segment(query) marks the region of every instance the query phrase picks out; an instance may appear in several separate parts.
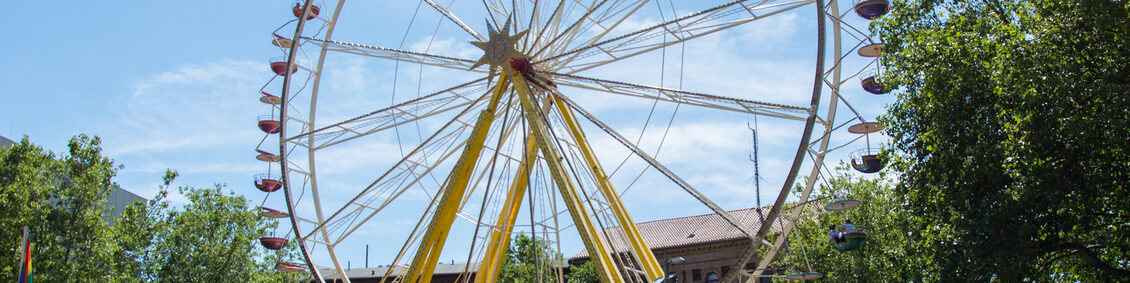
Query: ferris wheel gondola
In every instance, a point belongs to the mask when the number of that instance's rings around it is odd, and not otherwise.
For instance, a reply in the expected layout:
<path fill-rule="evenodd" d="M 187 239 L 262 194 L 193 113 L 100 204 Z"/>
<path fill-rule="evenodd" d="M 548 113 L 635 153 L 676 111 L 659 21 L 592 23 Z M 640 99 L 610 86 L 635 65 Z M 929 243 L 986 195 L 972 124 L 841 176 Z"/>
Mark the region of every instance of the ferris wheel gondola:
<path fill-rule="evenodd" d="M 880 149 L 870 147 L 870 143 L 869 134 L 883 130 L 883 126 L 875 122 L 863 122 L 849 127 L 848 132 L 856 134 L 861 134 L 865 136 L 867 147 L 851 153 L 851 166 L 855 169 L 863 173 L 875 173 L 881 171 L 885 166 L 886 161 L 879 156 Z"/>
<path fill-rule="evenodd" d="M 863 0 L 861 1 L 857 1 L 853 8 L 856 13 L 861 17 L 870 20 L 878 19 L 887 13 L 889 8 L 889 1 L 885 0 Z"/>

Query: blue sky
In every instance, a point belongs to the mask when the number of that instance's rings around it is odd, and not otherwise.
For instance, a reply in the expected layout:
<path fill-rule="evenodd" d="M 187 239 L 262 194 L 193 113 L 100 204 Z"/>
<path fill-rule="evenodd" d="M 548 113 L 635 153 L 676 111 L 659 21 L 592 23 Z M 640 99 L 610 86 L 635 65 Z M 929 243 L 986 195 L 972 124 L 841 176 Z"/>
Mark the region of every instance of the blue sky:
<path fill-rule="evenodd" d="M 288 1 L 20 1 L 6 5 L 9 12 L 0 22 L 9 32 L 7 44 L 0 45 L 4 66 L 0 71 L 0 134 L 16 141 L 26 134 L 32 142 L 62 153 L 69 137 L 82 133 L 102 137 L 105 154 L 124 166 L 115 182 L 146 198 L 153 196 L 165 168 L 178 170 L 182 175 L 177 184 L 204 187 L 219 182 L 258 205 L 265 198 L 251 186 L 251 178 L 266 168 L 254 158 L 253 149 L 264 136 L 255 126 L 256 117 L 270 110 L 257 101 L 259 88 L 271 78 L 266 59 L 281 54 L 270 42 L 270 33 L 291 18 Z M 722 94 L 748 91 L 754 98 L 793 105 L 805 105 L 811 82 L 813 28 L 811 6 L 744 26 L 733 33 L 705 38 L 687 47 L 688 61 L 682 72 L 690 90 Z M 706 117 L 672 127 L 675 137 L 665 141 L 659 159 L 729 210 L 753 206 L 752 167 L 744 158 L 750 151 L 748 131 L 739 130 L 752 118 L 681 108 L 680 117 Z M 379 5 L 360 3 L 344 12 L 340 39 L 396 48 L 404 35 L 405 23 L 416 3 L 405 1 L 382 1 Z M 328 66 L 341 71 L 329 77 L 326 89 L 348 94 L 336 105 L 323 108 L 342 111 L 328 116 L 349 116 L 377 109 L 388 101 L 366 99 L 388 88 L 378 80 L 389 69 L 374 60 L 342 57 Z M 763 202 L 774 198 L 796 145 L 794 126 L 773 119 L 759 118 L 762 143 Z M 643 189 L 624 195 L 638 222 L 707 212 L 680 191 Z M 422 34 L 411 34 L 403 48 L 475 60 L 481 53 L 467 43 L 469 37 L 452 25 L 444 25 L 432 39 L 430 27 Z M 655 54 L 584 75 L 651 85 L 659 85 Z M 628 101 L 591 104 L 592 110 L 611 124 L 620 124 L 631 140 L 639 137 L 639 114 L 623 116 L 616 106 L 639 110 Z M 864 93 L 852 79 L 843 86 L 843 94 L 866 119 L 874 120 L 891 98 Z M 346 148 L 338 160 L 327 161 L 346 167 L 340 175 L 357 175 L 368 164 L 366 158 L 380 158 L 372 152 L 351 152 Z M 616 143 L 605 137 L 593 137 L 593 145 L 616 161 L 624 155 L 615 151 Z M 463 20 L 485 34 L 481 15 L 472 14 Z M 865 59 L 845 62 L 845 76 L 863 67 Z M 643 144 L 657 145 L 662 132 L 645 132 Z M 848 142 L 854 137 L 841 130 L 835 134 L 833 146 Z M 830 155 L 826 164 L 833 165 L 846 157 L 845 149 Z M 647 15 L 631 19 L 641 26 L 659 21 Z M 676 72 L 665 72 L 664 86 L 675 87 Z M 364 258 L 357 249 L 344 256 L 355 264 Z M 849 14 L 848 22 L 863 28 L 867 23 Z M 445 86 L 447 81 L 428 81 L 424 88 Z M 665 67 L 673 70 L 675 55 L 668 55 Z M 281 197 L 267 200 L 280 209 Z M 670 108 L 660 108 L 659 116 L 670 115 Z M 702 158 L 710 158 L 714 166 L 703 166 Z M 567 254 L 580 250 L 577 246 L 565 249 Z M 858 142 L 844 149 L 862 147 Z"/>
<path fill-rule="evenodd" d="M 273 46 L 267 44 L 270 31 L 287 18 L 287 7 L 272 7 L 269 1 L 117 2 L 55 1 L 40 2 L 11 3 L 14 15 L 1 20 L 13 37 L 3 48 L 5 67 L 0 73 L 6 89 L 0 99 L 3 109 L 1 134 L 14 140 L 26 135 L 34 142 L 54 151 L 64 151 L 68 137 L 81 133 L 103 137 L 105 154 L 125 166 L 116 181 L 125 188 L 145 196 L 152 196 L 164 167 L 182 171 L 181 185 L 207 186 L 213 183 L 226 183 L 238 193 L 251 193 L 244 189 L 250 177 L 238 174 L 240 161 L 230 158 L 253 148 L 255 110 L 253 85 L 265 77 L 256 72 L 265 69 L 266 56 Z M 243 136 L 230 136 L 205 131 L 221 127 L 239 132 Z"/>

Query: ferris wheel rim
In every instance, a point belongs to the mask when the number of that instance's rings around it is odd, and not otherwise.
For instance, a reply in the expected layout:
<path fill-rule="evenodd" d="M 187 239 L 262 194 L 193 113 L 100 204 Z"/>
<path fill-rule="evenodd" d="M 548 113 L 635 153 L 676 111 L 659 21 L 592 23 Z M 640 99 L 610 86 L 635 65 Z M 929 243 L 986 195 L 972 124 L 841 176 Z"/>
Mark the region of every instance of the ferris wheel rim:
<path fill-rule="evenodd" d="M 296 230 L 296 234 L 300 234 L 297 216 L 293 207 L 294 203 L 289 200 L 291 193 L 289 189 L 289 183 L 284 187 L 288 188 L 286 192 L 288 208 L 291 213 L 292 227 Z M 288 150 L 285 142 L 280 142 L 280 154 L 283 160 L 281 163 L 284 168 L 283 170 L 284 174 L 282 175 L 288 175 L 289 170 L 285 169 L 288 164 L 286 154 Z M 311 179 L 315 179 L 316 175 L 314 167 L 314 150 L 311 146 L 310 150 L 309 164 L 307 177 Z M 303 248 L 303 253 L 306 258 L 309 267 L 313 270 L 318 268 L 313 260 L 309 255 L 304 245 Z M 329 21 L 331 26 L 325 39 L 329 39 L 333 29 L 332 24 L 336 22 L 337 14 L 341 9 L 339 3 L 339 7 L 333 11 L 335 11 L 335 15 Z M 314 70 L 320 70 L 325 58 L 326 49 L 322 47 L 322 55 L 318 56 L 319 60 L 318 65 Z M 315 108 L 312 103 L 308 118 L 309 122 L 312 126 L 315 115 Z M 295 42 L 302 40 L 301 35 L 301 22 L 296 31 Z M 285 112 L 289 105 L 289 101 L 285 98 L 288 93 L 285 89 L 283 95 L 283 101 L 287 102 L 282 108 Z M 817 116 L 816 111 L 818 104 L 814 104 L 815 106 L 808 110 L 811 116 Z M 798 151 L 805 151 L 808 147 L 807 142 L 801 142 Z M 324 221 L 321 217 L 322 209 L 315 209 L 319 215 L 318 223 Z M 293 49 L 298 49 L 293 47 L 289 60 L 290 64 L 294 64 L 293 53 Z M 794 167 L 800 167 L 803 161 L 794 161 Z M 314 76 L 315 80 L 321 79 L 321 74 L 319 73 Z M 313 90 L 316 92 L 318 88 L 318 82 L 316 81 Z M 833 114 L 828 115 L 828 119 L 835 119 L 834 111 Z M 310 181 L 312 187 L 316 187 L 316 180 Z M 827 129 L 830 120 L 826 122 L 822 122 Z M 314 2 L 313 0 L 307 0 L 305 5 L 309 6 L 309 3 Z M 319 271 L 314 271 L 317 277 L 321 278 Z M 336 261 L 336 257 L 331 257 L 335 259 L 335 263 L 340 269 L 340 264 Z M 289 178 L 284 176 L 284 182 L 289 182 Z M 817 84 L 819 84 L 820 76 L 816 76 Z M 802 136 L 811 137 L 812 133 L 809 133 Z M 312 95 L 312 99 L 316 99 L 316 95 Z M 810 125 L 815 121 L 811 121 L 807 123 Z M 319 203 L 318 201 L 314 201 L 315 205 Z M 330 249 L 332 254 L 332 247 L 326 247 Z M 285 114 L 279 114 L 286 118 Z M 286 135 L 280 135 L 280 137 L 286 137 Z M 305 240 L 301 240 L 297 242 L 305 242 Z M 283 83 L 286 85 L 291 85 L 288 83 Z M 286 77 L 289 79 L 290 75 Z M 817 164 L 813 166 L 820 166 Z M 310 190 L 317 190 L 313 188 Z"/>

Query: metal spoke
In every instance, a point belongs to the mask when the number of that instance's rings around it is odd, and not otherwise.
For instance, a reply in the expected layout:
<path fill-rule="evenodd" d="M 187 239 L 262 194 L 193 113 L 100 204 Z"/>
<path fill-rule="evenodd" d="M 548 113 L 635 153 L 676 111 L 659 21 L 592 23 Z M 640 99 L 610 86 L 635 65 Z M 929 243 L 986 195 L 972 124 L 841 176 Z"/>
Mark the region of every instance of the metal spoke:
<path fill-rule="evenodd" d="M 613 208 L 622 205 L 614 188 L 623 180 L 607 180 L 589 147 L 592 141 L 578 129 L 594 125 L 628 150 L 625 160 L 644 161 L 643 165 L 696 199 L 752 241 L 724 280 L 747 274 L 741 267 L 753 256 L 761 257 L 760 269 L 773 259 L 799 219 L 824 213 L 821 199 L 809 200 L 816 174 L 808 180 L 795 207 L 777 201 L 760 227 L 740 221 L 651 155 L 641 148 L 652 120 L 659 102 L 676 104 L 668 126 L 672 130 L 680 106 L 692 106 L 691 114 L 757 115 L 804 123 L 797 156 L 788 172 L 782 195 L 791 191 L 805 152 L 812 160 L 817 174 L 826 153 L 843 146 L 828 148 L 839 102 L 863 119 L 838 91 L 847 80 L 859 78 L 862 71 L 840 77 L 841 60 L 853 50 L 841 53 L 839 33 L 845 32 L 861 43 L 871 40 L 859 30 L 844 31 L 836 0 L 830 0 L 831 9 L 820 10 L 818 51 L 824 49 L 823 17 L 833 20 L 835 38 L 832 65 L 819 58 L 812 104 L 803 106 L 766 102 L 783 94 L 742 90 L 713 93 L 690 91 L 683 87 L 682 61 L 687 53 L 678 54 L 679 67 L 666 65 L 673 56 L 666 47 L 693 45 L 705 36 L 734 36 L 743 25 L 813 4 L 817 0 L 727 0 L 709 4 L 638 0 L 482 0 L 454 5 L 454 1 L 424 0 L 409 11 L 412 25 L 423 19 L 434 20 L 435 30 L 422 31 L 410 25 L 401 39 L 401 45 L 428 44 L 428 49 L 408 47 L 388 48 L 332 39 L 344 1 L 330 1 L 310 23 L 321 23 L 317 34 L 302 36 L 304 16 L 293 20 L 299 22 L 287 61 L 294 61 L 296 51 L 319 48 L 300 76 L 284 76 L 281 111 L 280 167 L 293 229 L 314 278 L 348 281 L 342 262 L 356 238 L 386 218 L 400 219 L 402 212 L 420 213 L 420 221 L 410 233 L 406 228 L 392 248 L 401 248 L 385 276 L 410 273 L 422 281 L 430 278 L 435 257 L 451 253 L 443 249 L 449 231 L 459 231 L 451 222 L 462 218 L 476 228 L 465 255 L 468 263 L 485 261 L 485 246 L 508 242 L 489 235 L 520 225 L 538 239 L 554 239 L 560 252 L 562 230 L 590 231 L 580 235 L 591 257 L 595 245 L 616 253 L 604 271 L 626 276 L 617 281 L 635 282 L 654 274 L 643 263 L 656 261 L 636 253 L 649 247 L 626 249 L 630 218 L 621 218 Z M 338 106 L 322 107 L 318 101 L 343 102 L 332 94 L 335 72 L 323 72 L 323 61 L 355 57 L 393 71 L 393 76 L 372 79 L 390 83 L 396 95 L 377 106 L 357 112 L 331 113 Z M 626 138 L 575 102 L 585 95 L 610 96 L 652 106 L 638 140 Z M 324 173 L 317 175 L 316 164 L 331 163 L 346 143 L 390 139 L 400 151 L 374 169 L 349 166 L 321 166 Z M 658 86 L 603 79 L 593 72 L 660 56 Z M 491 65 L 474 66 L 481 60 L 457 58 L 467 48 L 447 48 L 448 42 L 470 40 L 494 44 L 482 49 Z M 529 221 L 502 213 L 499 202 L 517 200 L 522 213 L 529 212 Z M 513 39 L 492 39 L 477 30 L 485 20 L 489 29 L 508 29 Z M 507 196 L 510 186 L 527 188 L 528 199 Z M 362 171 L 370 176 L 363 179 L 332 180 L 341 173 L 352 174 Z M 763 239 L 767 229 L 775 229 L 780 239 L 774 244 Z M 495 80 L 499 66 L 512 80 Z M 831 88 L 828 102 L 819 101 L 819 92 Z M 538 160 L 527 169 L 520 167 L 526 159 Z M 571 221 L 556 223 L 563 214 L 572 214 Z M 762 244 L 770 251 L 766 254 L 757 253 Z M 405 89 L 414 95 L 398 99 Z M 823 125 L 823 136 L 811 129 Z M 577 92 L 565 97 L 566 86 Z M 678 75 L 678 83 L 663 81 Z M 497 89 L 488 90 L 492 82 L 500 83 Z M 540 149 L 528 155 L 531 144 Z M 816 111 L 827 104 L 827 114 Z M 414 194 L 427 195 L 420 201 Z M 431 46 L 443 41 L 443 48 Z"/>
<path fill-rule="evenodd" d="M 738 26 L 810 4 L 815 0 L 802 0 L 768 5 L 769 0 L 759 1 L 735 1 L 617 37 L 584 46 L 538 61 L 537 63 L 561 67 L 559 72 L 571 74 L 597 67 L 630 57 Z M 653 40 L 662 36 L 666 34 L 675 40 L 663 41 Z M 742 18 L 731 20 L 725 18 L 741 14 Z M 599 59 L 589 59 L 599 55 Z M 568 66 L 562 66 L 566 61 Z"/>
<path fill-rule="evenodd" d="M 359 216 L 362 211 L 366 209 L 373 210 L 374 214 L 386 206 L 410 188 L 418 183 L 440 164 L 460 150 L 465 140 L 460 138 L 467 130 L 473 122 L 460 120 L 475 107 L 465 107 L 463 111 L 428 138 L 369 185 L 360 191 L 348 202 L 338 209 L 315 230 L 322 229 L 349 221 Z M 384 200 L 381 204 L 376 206 L 368 205 L 377 200 Z M 305 238 L 313 237 L 314 233 L 312 230 Z M 485 95 L 475 102 L 482 100 Z M 351 231 L 356 228 L 346 230 Z"/>
<path fill-rule="evenodd" d="M 617 94 L 659 100 L 687 105 L 691 105 L 750 114 L 767 116 L 800 121 L 807 119 L 809 112 L 808 108 L 787 105 L 755 101 L 708 94 L 620 82 L 562 74 L 548 74 L 554 77 L 554 82 L 564 86 L 569 86 L 598 91 L 605 93 Z"/>
<path fill-rule="evenodd" d="M 470 34 L 476 38 L 481 41 L 485 41 L 487 39 L 472 28 L 466 24 L 460 19 L 440 5 L 432 0 L 424 0 L 431 6 L 442 14 L 447 18 L 459 26 Z"/>
<path fill-rule="evenodd" d="M 304 37 L 302 39 L 322 47 L 326 50 L 336 52 L 379 58 L 404 62 L 448 68 L 463 71 L 469 70 L 486 74 L 488 69 L 484 67 L 472 69 L 471 67 L 475 61 L 471 60 L 417 52 L 400 50 L 389 48 L 331 40 L 326 40 Z"/>
<path fill-rule="evenodd" d="M 310 136 L 315 142 L 310 146 L 316 149 L 320 149 L 371 134 L 389 129 L 452 110 L 466 107 L 470 104 L 481 99 L 481 95 L 477 98 L 473 98 L 468 95 L 486 89 L 484 82 L 487 78 L 482 78 L 396 105 L 342 121 L 308 132 L 302 133 L 285 140 L 289 142 L 296 141 Z M 303 142 L 298 145 L 307 146 Z"/>
<path fill-rule="evenodd" d="M 638 156 L 646 161 L 650 165 L 667 177 L 681 188 L 694 197 L 748 237 L 753 238 L 756 232 L 746 225 L 740 222 L 729 213 L 718 206 L 712 201 L 676 174 L 657 161 L 644 151 L 610 127 L 605 124 L 571 100 L 558 92 L 552 91 L 556 95 L 570 107 L 603 130 Z"/>

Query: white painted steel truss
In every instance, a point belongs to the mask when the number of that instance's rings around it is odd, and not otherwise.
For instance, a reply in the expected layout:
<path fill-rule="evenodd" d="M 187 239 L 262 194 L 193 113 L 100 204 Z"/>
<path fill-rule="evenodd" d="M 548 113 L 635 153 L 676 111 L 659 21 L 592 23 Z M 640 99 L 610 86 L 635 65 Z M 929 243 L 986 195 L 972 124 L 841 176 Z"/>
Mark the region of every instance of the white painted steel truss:
<path fill-rule="evenodd" d="M 771 245 L 770 260 L 783 243 L 765 243 L 762 232 L 740 224 L 679 176 L 569 98 L 570 91 L 583 90 L 727 111 L 824 125 L 821 135 L 803 136 L 797 155 L 810 152 L 816 177 L 828 147 L 838 104 L 843 101 L 838 92 L 842 81 L 839 66 L 844 53 L 840 46 L 841 14 L 834 0 L 821 15 L 832 19 L 834 58 L 817 77 L 819 88 L 829 88 L 827 108 L 821 116 L 818 91 L 811 106 L 794 106 L 739 98 L 748 94 L 728 96 L 587 77 L 582 73 L 769 17 L 810 5 L 815 1 L 734 1 L 701 8 L 696 12 L 668 11 L 670 19 L 638 29 L 628 22 L 649 6 L 650 1 L 489 1 L 481 1 L 492 29 L 510 23 L 528 33 L 515 47 L 529 56 L 537 70 L 518 81 L 531 81 L 531 88 L 519 90 L 496 79 L 486 65 L 474 67 L 474 60 L 343 41 L 332 39 L 345 1 L 309 1 L 301 6 L 320 5 L 322 13 L 316 20 L 300 21 L 292 38 L 297 47 L 288 49 L 290 65 L 308 47 L 319 51 L 314 61 L 301 67 L 309 76 L 288 75 L 283 87 L 283 131 L 279 137 L 288 207 L 301 249 L 316 280 L 335 278 L 349 282 L 335 249 L 378 215 L 407 195 L 428 196 L 419 222 L 400 250 L 387 276 L 409 272 L 407 253 L 422 246 L 423 230 L 434 229 L 428 221 L 437 214 L 436 206 L 451 181 L 441 176 L 470 163 L 469 195 L 480 194 L 459 201 L 456 216 L 475 226 L 474 245 L 492 245 L 489 231 L 503 231 L 506 226 L 493 223 L 491 202 L 500 201 L 509 176 L 517 175 L 524 158 L 521 148 L 530 143 L 532 119 L 544 119 L 546 146 L 561 152 L 561 165 L 545 164 L 546 152 L 533 154 L 536 165 L 531 169 L 530 226 L 560 248 L 560 232 L 577 224 L 558 225 L 558 216 L 571 211 L 560 209 L 552 180 L 575 184 L 584 196 L 600 227 L 624 226 L 607 212 L 619 202 L 598 195 L 594 188 L 600 187 L 599 173 L 584 169 L 583 140 L 574 140 L 564 132 L 572 119 L 550 108 L 554 95 L 638 156 L 758 243 L 750 247 L 733 270 L 740 270 L 758 245 Z M 315 123 L 318 96 L 322 93 L 327 54 L 364 57 L 395 63 L 477 73 L 482 77 L 367 113 L 327 123 Z M 401 142 L 402 157 L 372 177 L 367 186 L 330 192 L 319 185 L 316 163 L 319 152 L 342 148 L 361 138 L 399 132 L 404 126 L 420 130 L 424 122 L 437 122 L 414 142 Z M 473 40 L 486 41 L 486 37 L 460 18 L 461 11 L 430 0 L 425 2 L 448 22 L 467 32 Z M 615 260 L 618 273 L 647 274 L 637 267 L 645 261 L 643 255 L 632 254 Z M 545 109 L 532 116 L 514 97 L 527 90 Z M 570 181 L 547 177 L 553 166 L 572 171 Z M 798 219 L 818 212 L 795 209 L 781 212 L 783 219 Z M 493 89 L 504 97 L 496 110 L 486 106 Z M 460 156 L 472 147 L 485 153 L 477 160 L 466 160 Z M 808 178 L 799 202 L 807 202 L 816 178 Z M 497 119 L 481 123 L 475 117 L 485 110 L 495 111 Z M 786 238 L 794 223 L 788 220 L 778 239 Z M 475 134 L 486 137 L 482 144 L 467 143 Z M 482 257 L 483 250 L 472 250 L 467 262 Z M 322 199 L 344 193 L 353 196 L 342 199 Z M 791 167 L 794 174 L 801 166 L 799 158 Z M 862 42 L 867 36 L 846 32 Z M 305 28 L 303 23 L 320 24 L 318 28 Z M 483 124 L 490 132 L 474 133 Z M 781 192 L 789 191 L 792 183 L 789 179 Z M 552 82 L 564 88 L 560 90 L 546 86 Z M 538 205 L 543 212 L 535 217 L 534 210 Z M 534 200 L 535 193 L 547 199 Z M 761 261 L 759 271 L 769 263 Z M 624 280 L 640 280 L 635 275 Z"/>

